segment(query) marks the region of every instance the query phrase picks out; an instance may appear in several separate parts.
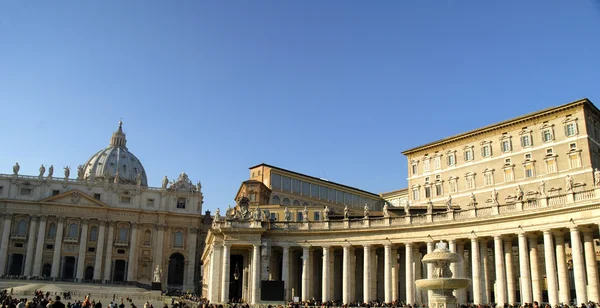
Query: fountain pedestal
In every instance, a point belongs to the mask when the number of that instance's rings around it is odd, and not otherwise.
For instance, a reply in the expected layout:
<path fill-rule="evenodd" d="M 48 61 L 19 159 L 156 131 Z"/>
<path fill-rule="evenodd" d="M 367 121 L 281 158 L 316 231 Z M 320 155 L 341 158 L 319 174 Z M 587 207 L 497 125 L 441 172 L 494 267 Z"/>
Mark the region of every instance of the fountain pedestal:
<path fill-rule="evenodd" d="M 427 279 L 420 279 L 415 282 L 418 289 L 431 290 L 433 294 L 429 299 L 428 308 L 458 308 L 457 298 L 452 295 L 454 290 L 466 288 L 471 283 L 470 279 L 464 278 L 453 278 L 453 274 L 448 266 L 453 263 L 462 261 L 462 257 L 455 253 L 450 252 L 445 242 L 441 241 L 436 244 L 436 249 L 422 258 L 422 263 L 433 263 L 434 267 L 433 278 Z"/>

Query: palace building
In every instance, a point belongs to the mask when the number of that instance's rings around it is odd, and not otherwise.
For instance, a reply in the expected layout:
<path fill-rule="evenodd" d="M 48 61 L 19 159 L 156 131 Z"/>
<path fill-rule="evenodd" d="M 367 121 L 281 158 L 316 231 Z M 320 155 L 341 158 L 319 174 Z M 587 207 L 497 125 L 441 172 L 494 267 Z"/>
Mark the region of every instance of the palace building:
<path fill-rule="evenodd" d="M 65 166 L 63 176 L 54 175 L 54 166 L 41 166 L 39 175 L 30 176 L 19 174 L 20 165 L 15 164 L 12 174 L 0 174 L 0 276 L 19 276 L 66 281 L 105 283 L 128 283 L 140 285 L 150 285 L 154 270 L 158 265 L 163 273 L 163 288 L 176 288 L 192 291 L 196 290 L 200 276 L 199 255 L 202 251 L 206 230 L 210 225 L 210 216 L 201 215 L 203 199 L 200 182 L 194 185 L 184 172 L 170 182 L 166 176 L 162 181 L 162 187 L 148 187 L 146 172 L 139 159 L 129 151 L 125 134 L 119 122 L 119 128 L 112 135 L 109 146 L 99 151 L 78 168 L 76 176 L 72 179 L 70 169 Z"/>
<path fill-rule="evenodd" d="M 563 105 L 543 110 L 433 142 L 404 151 L 408 166 L 408 187 L 387 193 L 377 194 L 265 164 L 250 167 L 250 179 L 242 183 L 235 197 L 237 204 L 223 213 L 216 212 L 201 255 L 203 295 L 213 302 L 225 302 L 233 298 L 255 303 L 289 300 L 339 301 L 344 303 L 399 300 L 410 304 L 427 302 L 428 293 L 415 288 L 414 280 L 432 277 L 432 267 L 421 263 L 422 255 L 433 251 L 435 242 L 447 239 L 451 251 L 463 256 L 463 262 L 451 264 L 454 276 L 472 278 L 472 284 L 468 289 L 455 292 L 460 303 L 488 303 L 549 302 L 552 306 L 559 303 L 600 301 L 597 253 L 600 217 L 600 137 L 600 112 L 587 98 Z"/>

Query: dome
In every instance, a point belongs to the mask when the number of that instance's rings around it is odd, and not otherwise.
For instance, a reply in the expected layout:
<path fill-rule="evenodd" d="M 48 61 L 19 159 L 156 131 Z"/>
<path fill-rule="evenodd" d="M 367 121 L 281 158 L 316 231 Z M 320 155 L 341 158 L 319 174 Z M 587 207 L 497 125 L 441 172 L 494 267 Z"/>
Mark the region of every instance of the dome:
<path fill-rule="evenodd" d="M 83 165 L 79 169 L 78 178 L 93 181 L 100 181 L 147 186 L 147 177 L 143 166 L 137 157 L 126 148 L 126 136 L 122 130 L 122 122 L 119 122 L 119 127 L 112 135 L 110 143 L 108 147 L 99 151 L 95 154 Z"/>

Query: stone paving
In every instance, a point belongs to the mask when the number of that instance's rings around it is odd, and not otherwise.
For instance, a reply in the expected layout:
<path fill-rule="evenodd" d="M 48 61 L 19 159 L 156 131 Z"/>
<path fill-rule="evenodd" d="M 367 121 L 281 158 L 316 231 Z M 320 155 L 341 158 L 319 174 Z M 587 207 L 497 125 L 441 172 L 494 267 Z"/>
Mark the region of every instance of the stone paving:
<path fill-rule="evenodd" d="M 71 302 L 84 299 L 85 295 L 90 294 L 90 300 L 100 300 L 106 307 L 113 299 L 113 295 L 117 302 L 128 297 L 133 300 L 133 303 L 139 308 L 143 308 L 144 303 L 148 301 L 156 308 L 162 308 L 164 303 L 170 304 L 170 298 L 158 299 L 150 299 L 150 291 L 140 288 L 129 286 L 106 285 L 75 283 L 40 281 L 14 280 L 0 280 L 0 290 L 6 290 L 10 293 L 12 287 L 13 294 L 28 298 L 32 296 L 35 290 L 41 290 L 44 292 L 50 292 L 54 297 L 54 294 L 60 295 L 64 292 L 71 292 L 72 296 L 72 300 L 63 300 L 64 303 Z M 131 306 L 126 303 L 127 308 Z"/>

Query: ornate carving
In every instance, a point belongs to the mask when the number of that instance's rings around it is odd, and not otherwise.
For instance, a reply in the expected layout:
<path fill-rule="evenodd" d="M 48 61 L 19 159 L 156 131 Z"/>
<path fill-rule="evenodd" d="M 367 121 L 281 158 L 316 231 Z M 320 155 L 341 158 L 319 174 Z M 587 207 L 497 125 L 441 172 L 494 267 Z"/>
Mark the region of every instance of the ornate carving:
<path fill-rule="evenodd" d="M 566 182 L 566 192 L 573 192 L 573 178 L 569 175 L 567 175 L 565 180 Z"/>
<path fill-rule="evenodd" d="M 79 203 L 79 202 L 81 198 L 80 193 L 76 191 L 71 194 L 71 203 L 75 204 Z"/>
<path fill-rule="evenodd" d="M 167 190 L 173 192 L 192 193 L 196 192 L 196 186 L 192 184 L 192 183 L 188 176 L 185 172 L 184 172 L 179 175 L 179 176 L 177 180 L 173 182 Z M 164 184 L 164 179 L 163 181 L 163 186 Z M 165 178 L 166 180 L 166 175 Z"/>

